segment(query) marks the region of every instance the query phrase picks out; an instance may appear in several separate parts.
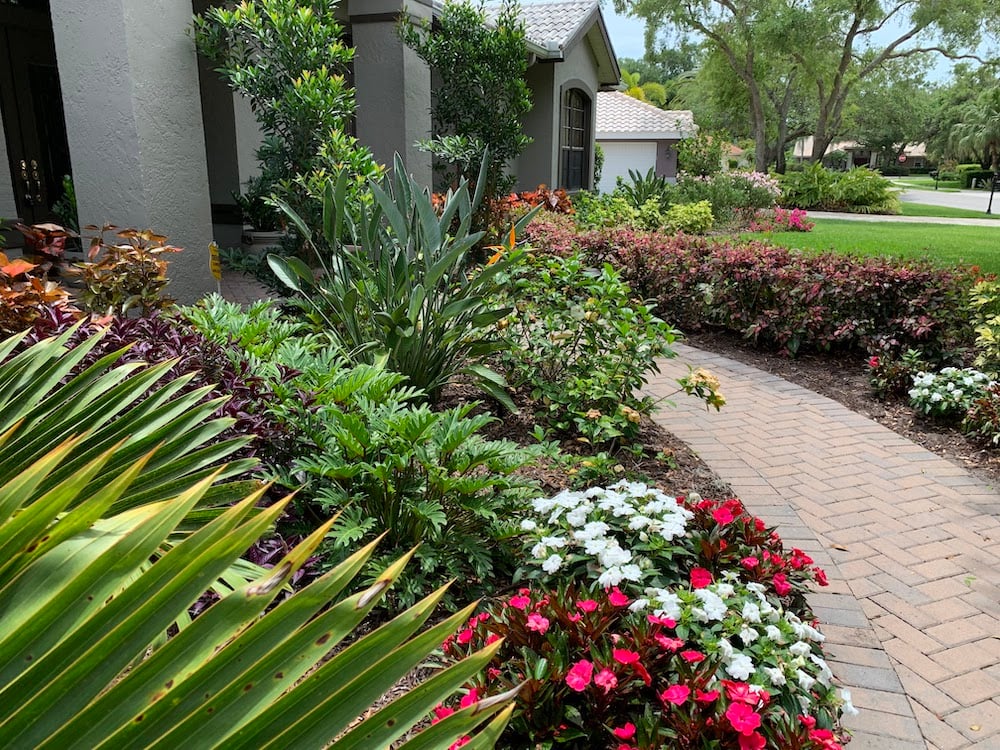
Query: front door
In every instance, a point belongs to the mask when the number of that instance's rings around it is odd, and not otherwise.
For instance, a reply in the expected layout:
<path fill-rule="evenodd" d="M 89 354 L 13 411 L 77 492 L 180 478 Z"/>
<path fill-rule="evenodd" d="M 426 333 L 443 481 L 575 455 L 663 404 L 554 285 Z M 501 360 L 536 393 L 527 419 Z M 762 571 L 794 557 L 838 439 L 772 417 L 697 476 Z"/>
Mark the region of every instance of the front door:
<path fill-rule="evenodd" d="M 0 0 L 0 104 L 10 163 L 11 176 L 20 220 L 28 224 L 71 219 L 75 222 L 75 216 L 58 216 L 52 209 L 64 194 L 63 179 L 70 174 L 70 161 L 52 31 L 47 0 L 20 0 L 15 5 L 9 0 Z"/>

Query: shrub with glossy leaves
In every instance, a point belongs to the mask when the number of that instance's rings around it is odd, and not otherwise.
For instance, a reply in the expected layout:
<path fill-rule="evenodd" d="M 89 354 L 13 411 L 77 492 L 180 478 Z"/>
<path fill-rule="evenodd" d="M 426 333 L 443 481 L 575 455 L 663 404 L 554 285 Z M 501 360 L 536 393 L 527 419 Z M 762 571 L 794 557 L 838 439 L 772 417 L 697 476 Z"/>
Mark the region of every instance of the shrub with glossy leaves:
<path fill-rule="evenodd" d="M 657 371 L 656 358 L 674 355 L 670 347 L 677 333 L 653 314 L 654 306 L 635 298 L 631 289 L 608 264 L 599 269 L 588 269 L 581 255 L 567 258 L 534 257 L 516 269 L 513 282 L 515 310 L 502 322 L 510 343 L 499 354 L 511 383 L 528 391 L 538 418 L 545 426 L 563 434 L 578 435 L 595 444 L 632 440 L 637 436 L 642 415 L 652 412 L 653 400 L 636 394 L 650 374 Z"/>

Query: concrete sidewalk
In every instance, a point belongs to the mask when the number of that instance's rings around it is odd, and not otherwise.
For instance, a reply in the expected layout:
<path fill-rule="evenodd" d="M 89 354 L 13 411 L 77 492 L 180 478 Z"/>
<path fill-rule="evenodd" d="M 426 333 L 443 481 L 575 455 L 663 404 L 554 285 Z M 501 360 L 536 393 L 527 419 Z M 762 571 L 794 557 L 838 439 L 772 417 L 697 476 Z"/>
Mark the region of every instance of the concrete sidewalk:
<path fill-rule="evenodd" d="M 751 511 L 775 526 L 788 545 L 804 549 L 826 568 L 831 584 L 810 599 L 827 635 L 827 653 L 838 681 L 850 688 L 860 715 L 845 722 L 855 735 L 849 750 L 1000 749 L 1000 494 L 955 465 L 833 401 L 750 366 L 685 346 L 677 346 L 680 357 L 662 363 L 662 373 L 644 390 L 656 398 L 676 392 L 675 378 L 687 373 L 687 364 L 708 368 L 720 377 L 728 403 L 718 414 L 692 398 L 674 398 L 678 408 L 661 410 L 656 419 L 699 454 L 733 489 Z"/>
<path fill-rule="evenodd" d="M 916 216 L 885 215 L 881 214 L 860 214 L 836 212 L 809 211 L 808 219 L 829 219 L 876 223 L 892 222 L 901 223 L 924 223 L 958 225 L 993 227 L 1000 229 L 1000 219 Z M 1000 212 L 1000 197 L 994 204 L 995 211 Z"/>

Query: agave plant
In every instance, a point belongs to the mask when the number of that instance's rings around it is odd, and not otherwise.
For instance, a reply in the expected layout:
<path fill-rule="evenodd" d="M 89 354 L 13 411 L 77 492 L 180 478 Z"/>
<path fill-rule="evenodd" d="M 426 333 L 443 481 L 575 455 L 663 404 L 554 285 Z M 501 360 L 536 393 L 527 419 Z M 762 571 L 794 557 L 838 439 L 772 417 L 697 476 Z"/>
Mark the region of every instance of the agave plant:
<path fill-rule="evenodd" d="M 364 362 L 385 361 L 388 368 L 406 376 L 409 384 L 434 401 L 445 384 L 458 374 L 466 375 L 483 390 L 513 410 L 503 378 L 484 364 L 483 359 L 504 346 L 494 327 L 511 309 L 489 304 L 509 263 L 517 256 L 512 243 L 483 268 L 471 268 L 467 256 L 484 235 L 471 229 L 474 211 L 481 201 L 488 159 L 484 159 L 474 195 L 465 181 L 447 194 L 439 214 L 429 193 L 409 175 L 397 154 L 393 174 L 384 178 L 383 184 L 369 183 L 374 199 L 371 206 L 361 206 L 357 221 L 347 211 L 348 177 L 344 170 L 326 186 L 322 238 L 330 252 L 319 280 L 305 264 L 294 258 L 268 257 L 272 269 L 280 280 L 302 297 L 315 316 L 335 334 L 340 344 Z M 312 230 L 286 204 L 275 201 L 322 260 Z M 511 232 L 515 238 L 535 212 L 525 216 Z M 347 248 L 340 240 L 347 235 L 356 245 Z"/>

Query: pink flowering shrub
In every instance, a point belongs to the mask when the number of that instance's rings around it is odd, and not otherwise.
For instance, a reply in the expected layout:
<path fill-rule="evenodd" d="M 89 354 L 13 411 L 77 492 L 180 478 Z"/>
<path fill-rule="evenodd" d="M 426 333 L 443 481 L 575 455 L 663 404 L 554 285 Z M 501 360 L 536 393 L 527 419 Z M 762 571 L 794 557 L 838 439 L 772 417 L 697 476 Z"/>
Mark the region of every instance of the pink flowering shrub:
<path fill-rule="evenodd" d="M 694 236 L 665 236 L 652 233 L 618 229 L 578 233 L 574 239 L 561 231 L 554 252 L 569 244 L 584 252 L 593 265 L 611 262 L 640 297 L 656 299 L 658 315 L 685 332 L 711 326 L 739 333 L 764 348 L 783 349 L 792 354 L 804 349 L 867 351 L 885 337 L 895 341 L 898 352 L 919 348 L 930 361 L 940 361 L 959 348 L 971 345 L 975 337 L 967 308 L 969 292 L 979 276 L 976 268 L 945 269 L 926 262 L 901 261 L 890 258 L 863 258 L 837 253 L 805 253 L 760 242 L 721 242 Z M 535 223 L 528 227 L 529 240 L 539 251 L 548 250 L 546 225 Z"/>
<path fill-rule="evenodd" d="M 751 232 L 783 232 L 790 231 L 807 232 L 812 230 L 815 224 L 806 219 L 807 211 L 796 208 L 790 210 L 780 207 L 776 207 L 772 210 L 764 210 L 756 212 L 748 227 Z"/>

